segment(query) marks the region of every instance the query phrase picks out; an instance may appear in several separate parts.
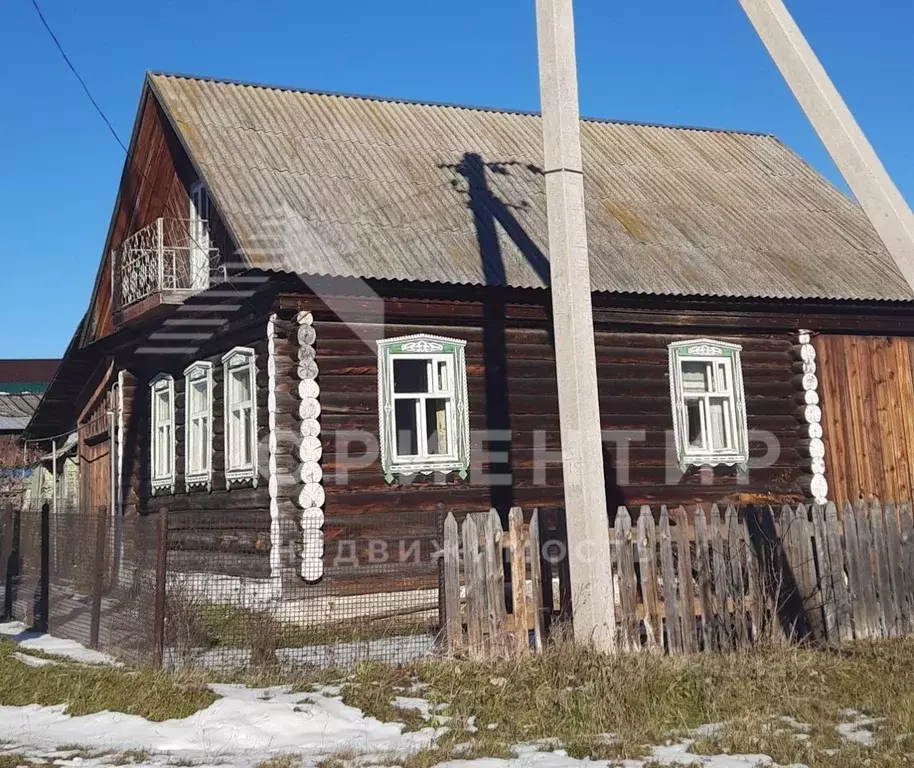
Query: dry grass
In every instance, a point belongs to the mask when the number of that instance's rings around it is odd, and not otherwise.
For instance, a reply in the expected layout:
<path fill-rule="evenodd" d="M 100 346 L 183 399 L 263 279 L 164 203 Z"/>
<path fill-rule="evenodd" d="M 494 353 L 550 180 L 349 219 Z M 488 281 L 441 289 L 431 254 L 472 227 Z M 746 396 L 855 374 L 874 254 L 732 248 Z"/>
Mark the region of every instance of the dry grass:
<path fill-rule="evenodd" d="M 15 753 L 9 753 L 7 754 L 0 754 L 0 768 L 48 768 L 43 762 L 36 762 L 23 754 Z"/>
<path fill-rule="evenodd" d="M 36 704 L 48 706 L 66 704 L 70 715 L 83 715 L 108 710 L 133 714 L 155 721 L 186 717 L 211 704 L 217 697 L 206 687 L 201 679 L 188 674 L 178 675 L 156 670 L 120 667 L 87 666 L 60 660 L 56 664 L 39 667 L 30 667 L 15 659 L 16 645 L 0 639 L 0 705 L 17 706 Z"/>
<path fill-rule="evenodd" d="M 260 762 L 256 765 L 256 768 L 298 768 L 301 763 L 301 758 L 297 755 L 289 753 L 289 754 L 278 755 Z"/>
<path fill-rule="evenodd" d="M 501 755 L 513 744 L 558 738 L 572 756 L 612 759 L 642 757 L 650 746 L 687 735 L 689 730 L 705 723 L 722 722 L 729 724 L 718 736 L 701 740 L 697 747 L 709 752 L 765 753 L 782 763 L 805 762 L 813 768 L 854 763 L 865 753 L 875 766 L 907 763 L 914 740 L 914 639 L 854 644 L 840 651 L 793 648 L 768 649 L 750 653 L 672 657 L 632 656 L 604 657 L 565 643 L 547 650 L 542 656 L 511 662 L 437 661 L 395 671 L 375 665 L 362 665 L 344 689 L 344 700 L 383 720 L 391 718 L 389 703 L 407 687 L 418 682 L 428 686 L 419 693 L 434 705 L 443 703 L 452 728 L 429 755 L 416 756 L 420 763 L 433 756 L 437 763 L 454 756 L 453 746 L 469 742 L 474 753 Z M 840 739 L 835 730 L 842 710 L 849 707 L 882 720 L 876 727 L 877 745 L 869 749 Z M 784 733 L 772 724 L 784 715 L 811 726 L 808 739 Z"/>

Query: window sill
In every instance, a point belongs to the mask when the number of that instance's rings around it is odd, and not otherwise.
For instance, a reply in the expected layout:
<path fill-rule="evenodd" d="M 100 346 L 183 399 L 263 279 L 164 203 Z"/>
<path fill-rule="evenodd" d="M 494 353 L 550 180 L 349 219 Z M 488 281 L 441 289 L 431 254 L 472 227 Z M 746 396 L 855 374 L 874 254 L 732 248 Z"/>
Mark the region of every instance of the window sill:
<path fill-rule="evenodd" d="M 258 479 L 256 474 L 252 474 L 249 472 L 245 474 L 232 475 L 227 473 L 225 478 L 227 490 L 232 490 L 237 488 L 248 487 L 256 488 L 258 485 Z"/>
<path fill-rule="evenodd" d="M 679 468 L 684 474 L 698 472 L 705 468 L 709 468 L 714 469 L 719 467 L 734 468 L 744 472 L 748 470 L 748 457 L 740 455 L 735 456 L 731 455 L 723 456 L 688 456 L 684 457 L 679 460 Z"/>
<path fill-rule="evenodd" d="M 151 485 L 151 495 L 155 497 L 166 495 L 175 495 L 175 480 L 169 480 L 167 481 L 154 481 Z"/>
<path fill-rule="evenodd" d="M 451 464 L 436 465 L 415 463 L 415 465 L 400 464 L 389 467 L 384 472 L 385 481 L 389 484 L 394 484 L 419 475 L 426 475 L 440 474 L 446 477 L 454 474 L 460 479 L 465 481 L 468 477 L 468 467 Z"/>

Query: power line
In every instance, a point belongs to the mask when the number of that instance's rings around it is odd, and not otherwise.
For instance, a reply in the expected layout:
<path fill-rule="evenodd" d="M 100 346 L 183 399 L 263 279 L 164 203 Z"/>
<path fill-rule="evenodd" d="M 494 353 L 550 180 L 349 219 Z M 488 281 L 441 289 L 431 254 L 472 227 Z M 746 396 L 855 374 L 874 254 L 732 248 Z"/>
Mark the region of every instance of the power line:
<path fill-rule="evenodd" d="M 112 124 L 92 94 L 86 83 L 64 50 L 61 44 L 45 17 L 37 1 L 38 0 L 30 0 L 41 22 L 67 65 L 80 84 L 83 90 L 93 106 L 108 128 L 112 135 L 126 154 L 130 155 L 128 148 L 120 138 Z"/>

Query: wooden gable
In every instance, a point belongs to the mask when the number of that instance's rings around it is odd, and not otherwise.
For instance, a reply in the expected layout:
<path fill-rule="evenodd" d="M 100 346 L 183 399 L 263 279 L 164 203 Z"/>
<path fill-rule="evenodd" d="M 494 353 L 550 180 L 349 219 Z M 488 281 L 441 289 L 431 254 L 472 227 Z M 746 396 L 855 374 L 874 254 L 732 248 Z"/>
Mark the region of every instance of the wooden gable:
<path fill-rule="evenodd" d="M 146 86 L 143 93 L 127 160 L 123 172 L 99 271 L 88 314 L 82 347 L 112 334 L 115 329 L 112 310 L 111 259 L 112 250 L 118 247 L 126 237 L 162 217 L 187 218 L 189 214 L 189 187 L 199 176 L 153 92 Z"/>

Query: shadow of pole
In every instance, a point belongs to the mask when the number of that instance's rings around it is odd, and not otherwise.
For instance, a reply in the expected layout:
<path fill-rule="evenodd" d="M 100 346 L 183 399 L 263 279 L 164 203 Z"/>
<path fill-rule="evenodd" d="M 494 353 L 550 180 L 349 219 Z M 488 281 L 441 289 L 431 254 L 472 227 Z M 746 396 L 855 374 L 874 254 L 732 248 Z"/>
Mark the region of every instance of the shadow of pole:
<path fill-rule="evenodd" d="M 755 551 L 762 568 L 763 588 L 775 607 L 776 615 L 782 630 L 787 638 L 804 643 L 810 642 L 813 638 L 812 626 L 798 584 L 776 528 L 772 509 L 767 506 L 748 505 L 745 509 L 745 522 L 752 546 Z"/>

